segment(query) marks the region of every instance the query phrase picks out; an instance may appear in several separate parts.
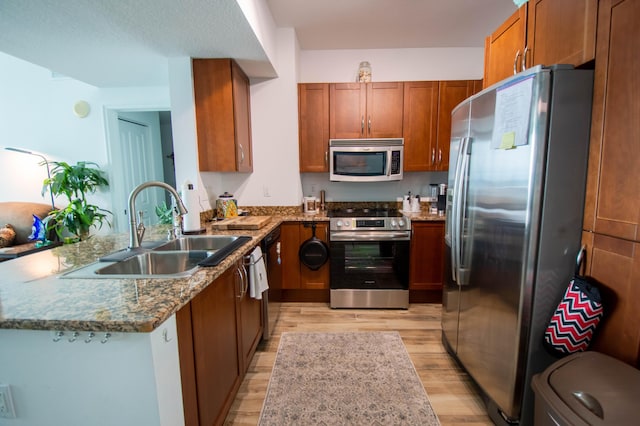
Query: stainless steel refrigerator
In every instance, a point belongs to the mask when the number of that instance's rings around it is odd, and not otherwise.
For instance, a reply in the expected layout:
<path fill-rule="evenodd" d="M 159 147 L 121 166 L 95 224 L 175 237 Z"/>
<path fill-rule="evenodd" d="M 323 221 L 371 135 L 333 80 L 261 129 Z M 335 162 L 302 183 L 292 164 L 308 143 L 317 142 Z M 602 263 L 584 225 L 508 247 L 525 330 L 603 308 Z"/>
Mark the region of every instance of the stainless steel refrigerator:
<path fill-rule="evenodd" d="M 445 278 L 442 319 L 443 341 L 447 349 L 460 363 L 481 389 L 491 418 L 497 425 L 518 422 L 522 425 L 533 424 L 533 395 L 530 378 L 556 360 L 543 347 L 543 333 L 574 272 L 580 246 L 590 128 L 593 76 L 592 70 L 576 70 L 568 66 L 542 67 L 538 66 L 491 86 L 461 103 L 452 113 L 452 131 L 447 196 Z"/>

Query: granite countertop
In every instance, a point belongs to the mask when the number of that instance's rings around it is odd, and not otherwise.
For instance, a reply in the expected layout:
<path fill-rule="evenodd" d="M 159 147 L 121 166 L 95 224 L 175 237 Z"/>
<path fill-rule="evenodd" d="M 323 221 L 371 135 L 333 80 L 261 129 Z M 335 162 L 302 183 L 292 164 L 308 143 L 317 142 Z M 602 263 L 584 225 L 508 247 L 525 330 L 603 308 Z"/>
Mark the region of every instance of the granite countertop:
<path fill-rule="evenodd" d="M 424 210 L 420 212 L 407 212 L 402 214 L 413 222 L 436 221 L 444 221 L 446 216 L 442 216 L 435 214 L 430 214 L 428 211 Z"/>
<path fill-rule="evenodd" d="M 271 212 L 272 220 L 261 229 L 254 231 L 232 230 L 214 230 L 208 225 L 206 235 L 245 235 L 253 237 L 215 267 L 200 267 L 192 276 L 173 278 L 153 278 L 121 279 L 61 278 L 62 274 L 95 262 L 100 257 L 127 247 L 128 235 L 95 236 L 86 241 L 57 247 L 0 263 L 0 329 L 64 330 L 106 332 L 149 332 L 158 327 L 237 261 L 252 251 L 268 233 L 285 221 L 330 221 L 325 213 L 310 215 L 291 209 Z M 145 241 L 164 240 L 167 229 L 148 229 Z M 406 214 L 413 221 L 436 221 L 445 219 L 439 216 L 420 213 Z M 256 208 L 252 215 L 266 214 Z"/>
<path fill-rule="evenodd" d="M 155 329 L 237 261 L 252 251 L 268 233 L 282 222 L 282 218 L 274 217 L 262 229 L 255 231 L 206 231 L 210 235 L 247 235 L 253 237 L 215 267 L 201 267 L 191 276 L 178 278 L 98 279 L 76 278 L 61 278 L 61 274 L 97 261 L 99 257 L 127 247 L 129 235 L 95 236 L 86 241 L 58 247 L 0 263 L 0 329 L 61 330 L 119 332 L 149 332 Z M 147 235 L 145 241 L 162 240 L 166 233 L 162 232 L 155 235 Z"/>

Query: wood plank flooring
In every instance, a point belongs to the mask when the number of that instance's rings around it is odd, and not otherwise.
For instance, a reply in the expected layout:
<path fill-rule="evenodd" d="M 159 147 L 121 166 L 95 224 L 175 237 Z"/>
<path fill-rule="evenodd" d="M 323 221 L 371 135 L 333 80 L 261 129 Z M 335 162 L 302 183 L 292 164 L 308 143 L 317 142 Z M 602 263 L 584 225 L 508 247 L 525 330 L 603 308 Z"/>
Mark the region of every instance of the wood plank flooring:
<path fill-rule="evenodd" d="M 225 425 L 257 425 L 282 331 L 398 331 L 426 390 L 433 408 L 438 416 L 442 426 L 489 426 L 493 424 L 486 414 L 483 403 L 474 384 L 469 377 L 446 352 L 441 342 L 440 304 L 412 304 L 409 310 L 370 310 L 330 309 L 326 303 L 283 303 L 281 313 L 270 341 L 262 342 L 258 348 L 225 422 Z"/>

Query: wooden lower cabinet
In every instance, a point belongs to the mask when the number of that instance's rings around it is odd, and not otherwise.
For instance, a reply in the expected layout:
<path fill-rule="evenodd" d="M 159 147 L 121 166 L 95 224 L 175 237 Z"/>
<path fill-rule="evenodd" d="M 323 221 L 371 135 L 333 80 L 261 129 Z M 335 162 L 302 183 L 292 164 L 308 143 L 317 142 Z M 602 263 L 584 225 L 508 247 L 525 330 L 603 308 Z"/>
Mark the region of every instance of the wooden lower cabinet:
<path fill-rule="evenodd" d="M 328 260 L 320 269 L 313 271 L 301 263 L 299 259 L 299 250 L 302 243 L 312 237 L 311 222 L 286 222 L 281 225 L 281 249 L 282 271 L 282 284 L 281 301 L 298 302 L 314 301 L 319 302 L 329 302 L 329 297 L 330 266 Z M 328 222 L 314 222 L 316 226 L 316 237 L 328 244 Z"/>
<path fill-rule="evenodd" d="M 264 324 L 263 325 L 262 304 L 262 300 L 250 297 L 248 289 L 248 275 L 247 275 L 245 287 L 239 300 L 239 317 L 238 322 L 240 325 L 239 329 L 241 337 L 241 352 L 242 358 L 241 363 L 243 376 L 247 372 L 249 365 L 257 347 L 262 337 Z M 249 272 L 249 265 L 246 270 Z"/>
<path fill-rule="evenodd" d="M 437 302 L 442 294 L 444 259 L 444 222 L 413 222 L 410 253 L 410 272 L 409 276 L 410 302 Z"/>
<path fill-rule="evenodd" d="M 640 300 L 640 243 L 588 232 L 583 232 L 583 243 L 587 248 L 587 262 L 586 275 L 593 277 L 597 282 L 603 300 L 604 316 L 598 328 L 590 349 L 610 355 L 635 367 L 640 367 L 640 314 L 638 308 L 638 300 Z"/>
<path fill-rule="evenodd" d="M 259 301 L 240 295 L 244 287 L 240 270 L 243 264 L 239 262 L 230 268 L 209 285 L 188 304 L 177 312 L 178 343 L 181 369 L 185 425 L 218 425 L 223 423 L 235 397 L 262 332 L 262 321 Z"/>

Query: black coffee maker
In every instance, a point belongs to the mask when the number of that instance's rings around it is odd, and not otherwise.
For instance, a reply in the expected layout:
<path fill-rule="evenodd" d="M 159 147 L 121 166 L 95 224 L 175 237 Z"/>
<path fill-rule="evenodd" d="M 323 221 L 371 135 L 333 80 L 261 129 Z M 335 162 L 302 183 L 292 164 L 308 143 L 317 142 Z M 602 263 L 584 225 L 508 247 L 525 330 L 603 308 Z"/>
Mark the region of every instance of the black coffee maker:
<path fill-rule="evenodd" d="M 446 200 L 447 184 L 438 184 L 437 210 L 438 209 L 438 214 L 444 214 L 444 213 L 446 206 Z"/>

